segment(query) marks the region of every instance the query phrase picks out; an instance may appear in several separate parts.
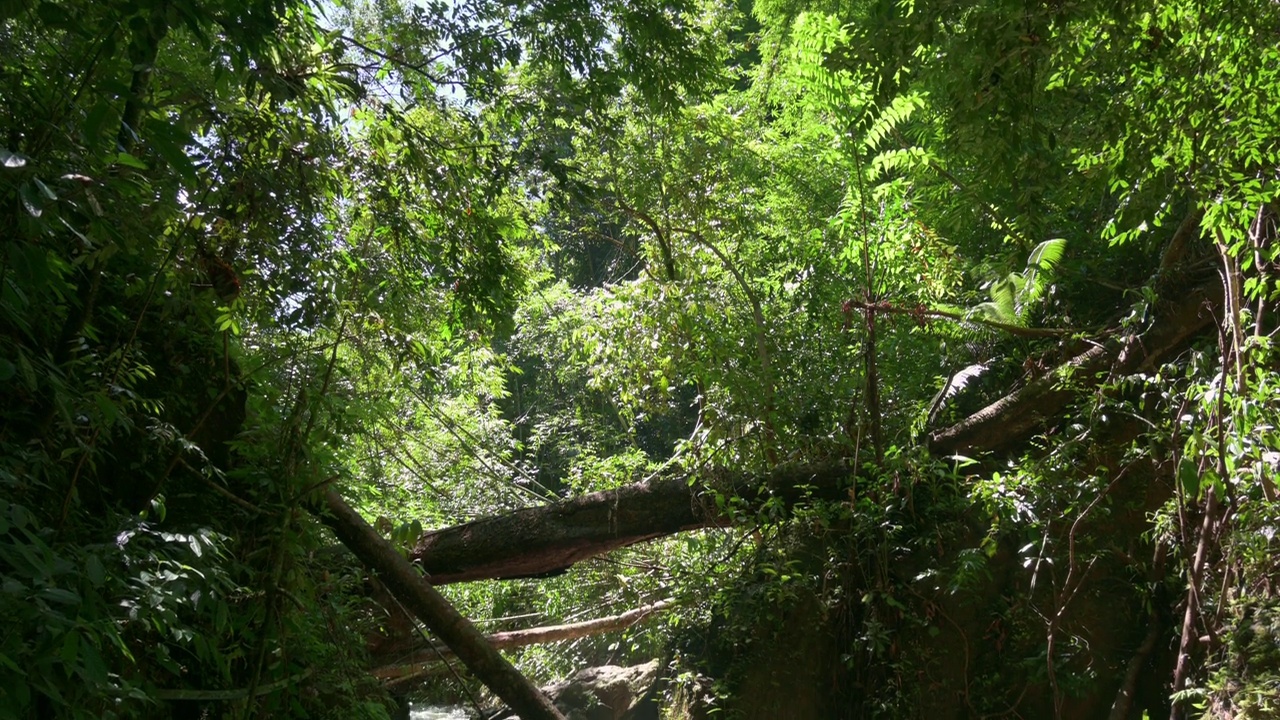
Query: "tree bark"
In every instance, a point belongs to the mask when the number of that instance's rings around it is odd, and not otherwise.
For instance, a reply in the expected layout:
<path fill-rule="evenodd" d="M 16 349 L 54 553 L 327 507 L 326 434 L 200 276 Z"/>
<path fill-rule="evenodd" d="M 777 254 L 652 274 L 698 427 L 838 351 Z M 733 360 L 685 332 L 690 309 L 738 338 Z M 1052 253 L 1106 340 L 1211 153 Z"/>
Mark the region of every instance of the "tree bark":
<path fill-rule="evenodd" d="M 524 720 L 565 720 L 545 695 L 507 661 L 464 616 L 459 613 L 435 588 L 421 578 L 411 565 L 332 489 L 326 491 L 325 500 L 328 512 L 320 514 L 322 519 L 365 566 L 377 572 L 390 591 L 454 652 L 468 669 Z"/>
<path fill-rule="evenodd" d="M 1141 672 L 1161 635 L 1162 625 L 1153 613 L 1147 634 L 1127 666 L 1125 674 L 1108 716 L 1108 720 L 1127 720 L 1132 707 L 1135 694 Z"/>
<path fill-rule="evenodd" d="M 842 496 L 853 473 L 840 462 L 824 466 L 806 467 L 783 466 L 763 475 L 719 475 L 691 485 L 685 477 L 664 478 L 582 496 L 556 504 L 527 508 L 423 534 L 409 557 L 421 566 L 435 585 L 494 578 L 506 579 L 552 575 L 582 560 L 643 541 L 688 530 L 733 524 L 733 517 L 717 507 L 709 492 L 715 488 L 755 505 L 769 498 L 777 498 L 787 506 L 809 497 L 835 499 Z"/>

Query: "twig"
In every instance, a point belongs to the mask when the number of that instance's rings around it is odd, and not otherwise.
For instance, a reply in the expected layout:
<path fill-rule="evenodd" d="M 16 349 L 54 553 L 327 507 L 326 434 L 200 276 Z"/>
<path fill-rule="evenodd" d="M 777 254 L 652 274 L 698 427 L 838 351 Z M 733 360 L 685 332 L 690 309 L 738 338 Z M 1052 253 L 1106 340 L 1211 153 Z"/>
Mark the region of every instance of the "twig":
<path fill-rule="evenodd" d="M 357 47 L 364 51 L 398 67 L 410 70 L 438 85 L 453 84 L 461 84 L 460 81 L 445 80 L 432 74 L 423 66 L 412 64 L 402 59 L 391 56 L 347 35 L 339 35 L 340 39 Z"/>
<path fill-rule="evenodd" d="M 959 624 L 937 604 L 930 601 L 908 584 L 906 590 L 926 603 L 932 604 L 937 614 L 951 624 L 960 636 L 962 641 L 963 655 L 962 675 L 963 679 L 963 695 L 966 706 L 973 715 L 978 714 L 972 703 L 970 695 L 970 645 L 967 635 Z M 1021 695 L 1011 708 L 1016 707 L 1021 699 Z"/>
<path fill-rule="evenodd" d="M 1176 694 L 1184 689 L 1190 672 L 1191 648 L 1196 639 L 1195 624 L 1199 602 L 1199 589 L 1203 576 L 1218 507 L 1216 483 L 1210 483 L 1205 494 L 1205 507 L 1195 554 L 1188 572 L 1188 584 L 1184 614 L 1171 691 Z M 1225 487 L 1228 475 L 1226 470 L 1225 439 L 1227 378 L 1233 358 L 1237 359 L 1238 345 L 1232 345 L 1228 338 L 1229 325 L 1238 325 L 1238 316 L 1231 317 L 1232 311 L 1239 309 L 1232 302 L 1230 263 L 1224 273 L 1224 311 L 1228 316 L 1218 323 L 1220 356 L 1219 383 L 1214 421 L 1217 443 L 1219 480 Z M 1174 702 L 1169 720 L 1182 720 L 1186 715 L 1185 702 Z M 1227 253 L 1220 243 L 1219 247 L 1225 259 Z"/>
<path fill-rule="evenodd" d="M 690 236 L 706 248 L 717 257 L 739 286 L 749 302 L 755 327 L 755 339 L 757 352 L 765 387 L 765 424 L 770 436 L 770 445 L 765 449 L 771 463 L 777 462 L 772 446 L 776 433 L 773 424 L 772 416 L 776 409 L 776 391 L 767 339 L 767 330 L 760 300 L 752 290 L 745 277 L 732 260 L 698 231 L 686 228 L 673 228 L 678 232 Z"/>
<path fill-rule="evenodd" d="M 873 266 L 870 255 L 871 240 L 866 205 L 865 175 L 860 152 L 855 144 L 852 149 L 858 188 L 859 215 L 862 227 L 861 251 L 864 269 L 864 299 L 867 306 L 864 310 L 867 329 L 867 336 L 864 343 L 864 359 L 866 378 L 867 414 L 870 420 L 871 440 L 876 456 L 877 464 L 883 465 L 883 450 L 882 427 L 877 360 L 876 313 L 872 306 L 878 302 Z M 880 211 L 883 217 L 883 204 Z"/>
<path fill-rule="evenodd" d="M 1031 328 L 969 315 L 917 306 L 913 308 L 896 306 L 886 301 L 872 303 L 851 299 L 847 301 L 851 307 L 890 314 L 909 315 L 918 318 L 936 318 L 947 319 L 966 324 L 975 324 L 993 328 L 1016 336 L 1038 338 L 1067 336 L 1081 331 L 1068 328 Z"/>
<path fill-rule="evenodd" d="M 620 194 L 615 192 L 616 202 L 627 214 L 645 224 L 657 238 L 664 265 L 667 272 L 668 280 L 675 281 L 678 277 L 668 235 L 661 228 L 654 218 L 647 213 L 630 206 Z"/>
<path fill-rule="evenodd" d="M 205 484 L 217 493 L 230 501 L 254 514 L 258 514 L 263 512 L 261 508 L 241 498 L 230 491 L 194 469 L 184 460 L 179 457 L 178 464 L 194 474 Z"/>

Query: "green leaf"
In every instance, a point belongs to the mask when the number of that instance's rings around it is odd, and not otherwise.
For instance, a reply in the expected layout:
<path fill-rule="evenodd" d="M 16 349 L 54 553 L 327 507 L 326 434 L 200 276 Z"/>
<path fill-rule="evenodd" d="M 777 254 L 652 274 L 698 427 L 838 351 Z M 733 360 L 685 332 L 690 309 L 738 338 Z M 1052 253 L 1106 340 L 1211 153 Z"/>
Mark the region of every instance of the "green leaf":
<path fill-rule="evenodd" d="M 25 676 L 26 674 L 13 660 L 3 653 L 0 653 L 0 666 L 2 666 L 21 676 Z"/>
<path fill-rule="evenodd" d="M 227 604 L 223 602 L 219 602 L 215 604 L 214 613 L 214 623 L 215 629 L 221 632 L 227 628 L 230 616 Z"/>
<path fill-rule="evenodd" d="M 69 676 L 77 664 L 80 653 L 80 634 L 74 630 L 64 634 L 60 655 L 64 667 Z"/>
<path fill-rule="evenodd" d="M 43 213 L 43 200 L 31 183 L 23 183 L 19 189 L 19 196 L 24 208 L 32 217 L 39 218 Z"/>
<path fill-rule="evenodd" d="M 58 604 L 70 606 L 80 605 L 81 600 L 80 596 L 73 592 L 62 588 L 51 587 L 41 590 L 37 595 L 42 598 Z"/>
<path fill-rule="evenodd" d="M 1196 467 L 1190 460 L 1183 460 L 1180 464 L 1178 470 L 1178 478 L 1184 494 L 1190 498 L 1198 497 L 1200 489 L 1200 477 Z"/>
<path fill-rule="evenodd" d="M 188 155 L 185 147 L 190 141 L 190 136 L 185 134 L 176 126 L 165 123 L 154 123 L 149 126 L 148 144 L 158 154 L 185 180 L 192 182 L 197 181 L 197 172 L 194 164 Z"/>
<path fill-rule="evenodd" d="M 119 416 L 119 410 L 113 402 L 105 394 L 98 393 L 93 396 L 95 403 L 105 422 L 109 424 L 114 423 Z"/>
<path fill-rule="evenodd" d="M 44 197 L 51 201 L 57 201 L 57 195 L 43 182 L 38 178 L 32 178 L 32 181 L 41 192 Z"/>
<path fill-rule="evenodd" d="M 86 575 L 94 587 L 101 587 L 105 581 L 105 570 L 100 559 L 95 555 L 90 554 L 86 559 L 85 567 Z"/>
<path fill-rule="evenodd" d="M 72 29 L 76 29 L 76 24 L 74 18 L 61 6 L 52 2 L 41 2 L 36 11 L 37 17 L 47 26 L 51 28 Z"/>
<path fill-rule="evenodd" d="M 97 684 L 105 684 L 108 679 L 108 673 L 106 665 L 96 647 L 86 638 L 82 636 L 79 649 L 83 662 L 79 668 L 82 676 L 87 681 Z"/>
<path fill-rule="evenodd" d="M 82 130 L 86 142 L 92 146 L 101 135 L 108 116 L 112 110 L 112 104 L 104 98 L 97 103 L 86 115 Z"/>
<path fill-rule="evenodd" d="M 1037 268 L 1043 270 L 1050 270 L 1058 264 L 1063 256 L 1066 244 L 1066 240 L 1061 237 L 1044 241 L 1034 248 L 1028 259 L 1027 264 L 1028 268 Z"/>
<path fill-rule="evenodd" d="M 147 170 L 148 166 L 141 160 L 131 154 L 124 152 L 120 152 L 112 157 L 110 162 L 141 170 Z"/>

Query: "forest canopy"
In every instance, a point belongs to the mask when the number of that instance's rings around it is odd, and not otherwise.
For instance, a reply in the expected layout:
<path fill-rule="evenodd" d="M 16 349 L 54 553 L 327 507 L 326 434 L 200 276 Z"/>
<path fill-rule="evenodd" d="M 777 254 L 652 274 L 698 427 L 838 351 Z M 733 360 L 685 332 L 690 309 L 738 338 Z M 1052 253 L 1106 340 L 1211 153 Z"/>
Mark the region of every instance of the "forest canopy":
<path fill-rule="evenodd" d="M 499 0 L 6 0 L 0 3 L 0 597 L 0 717 L 388 717 L 407 700 L 510 704 L 529 718 L 560 714 L 536 688 L 593 665 L 661 662 L 654 700 L 670 718 L 1145 717 L 1265 718 L 1279 712 L 1280 364 L 1274 346 L 1280 262 L 1280 9 L 1266 0 L 1144 2 Z"/>

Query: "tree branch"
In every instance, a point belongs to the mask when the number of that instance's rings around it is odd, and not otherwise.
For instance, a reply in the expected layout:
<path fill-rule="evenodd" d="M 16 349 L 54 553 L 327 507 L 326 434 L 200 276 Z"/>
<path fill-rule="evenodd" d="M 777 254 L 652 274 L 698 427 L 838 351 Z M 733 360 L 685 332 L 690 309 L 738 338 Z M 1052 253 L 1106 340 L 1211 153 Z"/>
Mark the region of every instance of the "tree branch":
<path fill-rule="evenodd" d="M 504 649 L 575 639 L 625 629 L 676 605 L 672 600 L 664 600 L 611 616 L 573 623 L 494 633 L 485 636 L 486 641 L 495 648 Z M 370 672 L 373 676 L 385 681 L 398 682 L 421 674 L 436 664 L 453 656 L 452 650 L 434 647 L 418 651 L 397 663 L 377 668 Z"/>
<path fill-rule="evenodd" d="M 849 307 L 890 314 L 907 315 L 918 318 L 936 318 L 952 320 L 964 324 L 976 324 L 1002 331 L 1014 336 L 1036 338 L 1067 336 L 1079 332 L 1068 328 L 1031 328 L 948 311 L 927 308 L 923 306 L 913 308 L 896 306 L 888 302 L 869 303 L 855 299 L 847 300 Z"/>

